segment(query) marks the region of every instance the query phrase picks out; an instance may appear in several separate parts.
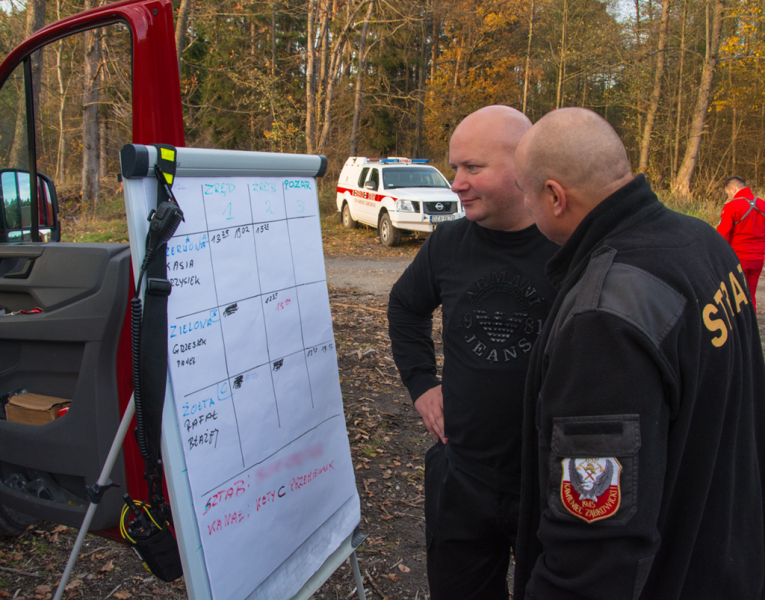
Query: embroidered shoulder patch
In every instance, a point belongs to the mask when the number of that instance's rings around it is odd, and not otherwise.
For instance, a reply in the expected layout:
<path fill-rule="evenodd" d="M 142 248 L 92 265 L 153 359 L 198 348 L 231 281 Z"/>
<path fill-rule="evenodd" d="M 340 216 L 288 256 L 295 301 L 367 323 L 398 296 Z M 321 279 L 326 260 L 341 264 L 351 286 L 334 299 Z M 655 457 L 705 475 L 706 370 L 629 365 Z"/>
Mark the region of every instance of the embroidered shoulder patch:
<path fill-rule="evenodd" d="M 571 514 L 584 520 L 589 523 L 611 517 L 618 511 L 621 501 L 620 478 L 622 467 L 616 458 L 609 457 L 599 458 L 563 458 L 562 463 L 561 500 L 563 505 Z"/>

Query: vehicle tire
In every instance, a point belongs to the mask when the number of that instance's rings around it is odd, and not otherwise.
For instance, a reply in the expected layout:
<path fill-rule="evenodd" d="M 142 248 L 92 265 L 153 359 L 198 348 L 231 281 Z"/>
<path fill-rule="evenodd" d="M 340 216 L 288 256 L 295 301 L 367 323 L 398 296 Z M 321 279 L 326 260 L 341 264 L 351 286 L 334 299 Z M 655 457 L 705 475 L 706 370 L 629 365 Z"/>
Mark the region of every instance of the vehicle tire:
<path fill-rule="evenodd" d="M 378 233 L 379 233 L 380 240 L 383 246 L 392 247 L 399 245 L 401 237 L 401 231 L 393 225 L 389 216 L 388 213 L 384 213 L 380 220 Z"/>
<path fill-rule="evenodd" d="M 341 215 L 341 220 L 344 228 L 349 229 L 355 229 L 357 226 L 357 222 L 352 217 L 348 203 L 344 203 Z"/>
<path fill-rule="evenodd" d="M 4 505 L 0 504 L 0 536 L 13 537 L 20 536 L 29 526 L 37 523 L 38 519 L 19 512 Z"/>

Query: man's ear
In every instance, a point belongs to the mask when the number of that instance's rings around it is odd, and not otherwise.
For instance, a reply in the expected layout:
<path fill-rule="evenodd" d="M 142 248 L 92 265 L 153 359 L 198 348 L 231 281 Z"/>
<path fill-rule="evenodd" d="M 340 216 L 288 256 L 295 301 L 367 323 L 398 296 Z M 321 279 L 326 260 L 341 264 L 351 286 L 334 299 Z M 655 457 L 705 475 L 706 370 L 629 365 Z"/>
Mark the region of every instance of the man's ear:
<path fill-rule="evenodd" d="M 565 189 L 556 181 L 552 180 L 547 180 L 545 183 L 545 191 L 549 201 L 552 203 L 553 214 L 557 217 L 561 217 L 566 210 L 568 204 L 568 200 Z"/>

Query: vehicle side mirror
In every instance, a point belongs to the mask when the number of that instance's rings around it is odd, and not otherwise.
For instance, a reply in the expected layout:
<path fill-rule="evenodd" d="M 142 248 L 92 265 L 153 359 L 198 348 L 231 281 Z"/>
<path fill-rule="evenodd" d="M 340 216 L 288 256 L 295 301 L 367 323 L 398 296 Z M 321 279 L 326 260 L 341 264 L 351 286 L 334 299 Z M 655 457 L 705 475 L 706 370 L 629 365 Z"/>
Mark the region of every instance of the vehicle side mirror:
<path fill-rule="evenodd" d="M 377 187 L 376 182 L 369 180 L 364 185 L 365 189 L 372 190 L 377 190 Z"/>
<path fill-rule="evenodd" d="M 16 169 L 0 169 L 0 242 L 18 242 L 31 240 L 32 208 L 30 178 L 28 171 Z M 38 172 L 37 181 L 37 207 L 40 242 L 60 242 L 60 227 L 56 189 L 52 179 Z"/>

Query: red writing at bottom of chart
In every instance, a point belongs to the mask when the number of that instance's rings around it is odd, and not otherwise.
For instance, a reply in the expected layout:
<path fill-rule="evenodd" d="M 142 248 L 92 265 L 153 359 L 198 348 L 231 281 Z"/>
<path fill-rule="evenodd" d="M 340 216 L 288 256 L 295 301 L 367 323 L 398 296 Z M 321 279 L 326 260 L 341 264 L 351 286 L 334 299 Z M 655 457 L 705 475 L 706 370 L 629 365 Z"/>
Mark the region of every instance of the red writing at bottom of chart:
<path fill-rule="evenodd" d="M 244 480 L 238 480 L 231 486 L 214 494 L 207 499 L 203 514 L 207 514 L 210 509 L 225 501 L 235 497 L 237 497 L 244 493 L 249 486 Z"/>
<path fill-rule="evenodd" d="M 246 508 L 239 510 L 233 510 L 221 518 L 217 518 L 207 525 L 208 535 L 212 535 L 234 525 L 241 523 L 252 516 L 270 512 L 271 507 L 275 506 L 282 499 L 288 495 L 297 492 L 306 487 L 321 476 L 334 471 L 334 460 L 322 466 L 312 470 L 302 475 L 291 478 L 289 482 L 264 492 L 260 491 L 258 496 L 251 500 L 249 498 Z M 211 509 L 219 504 L 244 493 L 249 489 L 249 485 L 241 480 L 229 488 L 220 491 L 208 498 L 203 515 L 207 514 Z"/>
<path fill-rule="evenodd" d="M 225 528 L 242 522 L 247 516 L 241 511 L 237 511 L 226 515 L 221 519 L 217 519 L 211 524 L 207 524 L 208 531 L 208 535 L 210 535 Z"/>

